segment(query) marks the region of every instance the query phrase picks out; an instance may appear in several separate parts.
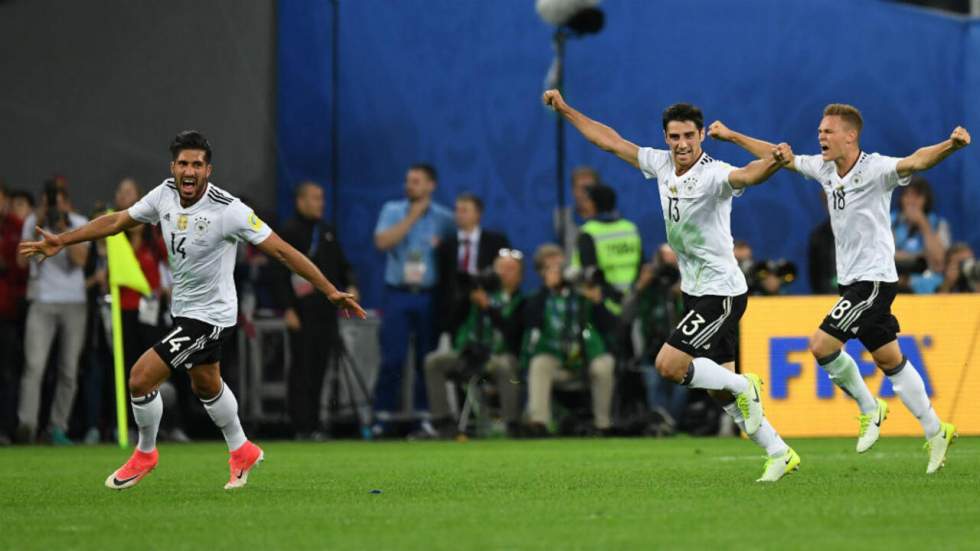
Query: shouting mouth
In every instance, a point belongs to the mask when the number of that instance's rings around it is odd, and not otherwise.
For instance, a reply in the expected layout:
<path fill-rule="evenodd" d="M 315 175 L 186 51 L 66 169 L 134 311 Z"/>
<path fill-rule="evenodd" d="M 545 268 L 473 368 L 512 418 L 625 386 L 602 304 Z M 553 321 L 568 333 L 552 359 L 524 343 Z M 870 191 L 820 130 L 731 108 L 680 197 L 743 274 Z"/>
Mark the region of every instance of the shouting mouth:
<path fill-rule="evenodd" d="M 179 188 L 183 194 L 187 194 L 189 195 L 193 194 L 196 188 L 196 179 L 189 177 L 181 179 Z"/>

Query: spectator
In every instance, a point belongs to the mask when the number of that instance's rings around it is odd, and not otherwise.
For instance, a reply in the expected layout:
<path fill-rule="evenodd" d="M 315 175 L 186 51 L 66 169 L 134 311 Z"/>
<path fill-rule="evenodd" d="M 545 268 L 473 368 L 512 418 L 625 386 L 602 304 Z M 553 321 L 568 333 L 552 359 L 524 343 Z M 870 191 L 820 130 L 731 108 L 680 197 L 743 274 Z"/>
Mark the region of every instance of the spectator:
<path fill-rule="evenodd" d="M 747 241 L 739 239 L 736 239 L 733 244 L 734 245 L 733 252 L 740 269 L 746 277 L 748 277 L 754 264 L 753 250 Z"/>
<path fill-rule="evenodd" d="M 598 184 L 586 188 L 588 210 L 596 214 L 582 226 L 578 238 L 576 254 L 573 258 L 573 266 L 592 267 L 601 270 L 603 282 L 603 292 L 607 299 L 606 305 L 614 313 L 619 313 L 624 293 L 630 289 L 637 277 L 642 261 L 642 244 L 639 232 L 634 223 L 621 217 L 616 209 L 616 193 L 610 186 Z"/>
<path fill-rule="evenodd" d="M 813 229 L 809 236 L 807 254 L 810 286 L 812 294 L 837 294 L 836 261 L 836 255 L 835 240 L 829 216 L 823 222 Z M 822 203 L 826 211 L 826 201 Z"/>
<path fill-rule="evenodd" d="M 528 380 L 530 435 L 544 435 L 551 420 L 552 387 L 554 383 L 569 383 L 580 377 L 590 387 L 594 428 L 599 435 L 611 430 L 611 410 L 614 382 L 614 358 L 608 351 L 607 337 L 615 329 L 616 319 L 604 306 L 601 288 L 597 285 L 583 284 L 567 281 L 561 272 L 566 259 L 560 247 L 551 244 L 539 246 L 533 259 L 544 286 L 528 301 L 527 309 L 528 351 L 531 357 Z"/>
<path fill-rule="evenodd" d="M 657 354 L 684 313 L 682 297 L 680 290 L 680 275 L 676 255 L 666 242 L 658 248 L 653 262 L 644 265 L 631 293 L 625 299 L 623 309 L 623 321 L 636 329 L 630 332 L 634 339 L 633 346 L 645 383 L 648 408 L 662 417 L 665 425 L 659 432 L 671 433 L 675 431 L 687 405 L 688 388 L 664 379 L 653 366 Z"/>
<path fill-rule="evenodd" d="M 976 263 L 974 253 L 967 243 L 956 243 L 948 249 L 945 261 L 945 267 L 943 280 L 936 291 L 940 293 L 965 293 L 976 292 L 980 286 L 980 264 Z"/>
<path fill-rule="evenodd" d="M 10 193 L 9 200 L 10 203 L 9 212 L 15 216 L 20 220 L 25 220 L 33 211 L 35 205 L 34 200 L 30 193 L 22 190 L 15 190 Z"/>
<path fill-rule="evenodd" d="M 470 302 L 469 297 L 474 277 L 491 267 L 501 249 L 507 249 L 511 246 L 506 235 L 494 231 L 484 230 L 481 226 L 483 203 L 477 196 L 465 192 L 457 197 L 455 207 L 456 234 L 442 241 L 437 248 L 439 312 L 466 311 Z M 458 327 L 452 324 L 452 316 L 442 316 L 445 322 L 439 329 L 452 335 L 456 333 Z"/>
<path fill-rule="evenodd" d="M 920 176 L 914 176 L 908 186 L 904 188 L 899 198 L 900 211 L 892 213 L 891 218 L 896 250 L 895 257 L 900 280 L 899 285 L 907 291 L 918 293 L 934 293 L 943 280 L 942 275 L 946 253 L 951 241 L 951 235 L 948 222 L 933 211 L 934 205 L 934 196 L 930 185 L 926 179 Z"/>
<path fill-rule="evenodd" d="M 287 400 L 289 412 L 296 438 L 320 440 L 324 438 L 320 425 L 320 409 L 324 378 L 329 365 L 336 366 L 342 346 L 336 307 L 307 281 L 276 262 L 277 300 L 286 307 L 285 322 L 290 332 L 291 362 L 288 379 Z M 323 221 L 325 200 L 322 186 L 308 180 L 297 187 L 295 197 L 296 216 L 282 226 L 280 234 L 285 241 L 306 255 L 337 288 L 358 296 L 354 271 L 341 248 L 333 226 Z"/>
<path fill-rule="evenodd" d="M 436 334 L 433 290 L 438 280 L 435 249 L 442 240 L 450 236 L 453 230 L 453 215 L 447 208 L 431 200 L 437 184 L 437 171 L 428 164 L 415 164 L 408 169 L 405 181 L 405 199 L 386 202 L 383 206 L 375 229 L 374 242 L 379 251 L 386 252 L 385 281 L 386 287 L 383 302 L 384 317 L 381 329 L 382 361 L 375 390 L 375 413 L 377 421 L 373 429 L 377 436 L 385 435 L 393 413 L 399 408 L 403 371 L 407 354 L 409 337 L 414 335 L 414 365 L 416 376 L 414 388 L 414 407 L 417 415 L 428 415 L 422 373 L 424 356 L 435 347 Z M 423 426 L 429 422 L 423 418 Z"/>
<path fill-rule="evenodd" d="M 82 414 L 82 424 L 85 429 L 85 434 L 83 440 L 84 444 L 98 444 L 102 439 L 102 428 L 110 423 L 102 423 L 104 411 L 106 420 L 110 418 L 114 408 L 108 406 L 114 401 L 103 397 L 113 397 L 114 393 L 110 391 L 113 371 L 112 330 L 110 304 L 105 298 L 110 292 L 108 281 L 106 244 L 104 239 L 89 243 L 89 253 L 84 270 L 87 306 L 86 331 L 79 378 L 79 388 L 83 403 Z M 98 203 L 91 213 L 91 218 L 97 218 L 106 212 L 105 204 Z"/>
<path fill-rule="evenodd" d="M 9 444 L 16 414 L 14 409 L 17 401 L 16 384 L 19 379 L 23 361 L 23 337 L 27 272 L 26 268 L 17 262 L 17 247 L 21 238 L 23 222 L 28 213 L 15 207 L 16 196 L 0 184 L 0 348 L 4 356 L 0 364 L 0 445 Z"/>
<path fill-rule="evenodd" d="M 580 226 L 595 215 L 594 206 L 589 203 L 586 191 L 588 188 L 601 182 L 598 172 L 590 166 L 579 166 L 572 171 L 571 178 L 573 205 L 564 207 L 555 210 L 553 218 L 556 237 L 565 249 L 566 258 L 573 258 L 576 250 L 579 231 Z"/>
<path fill-rule="evenodd" d="M 36 433 L 40 406 L 41 382 L 56 335 L 60 337 L 60 354 L 57 383 L 49 423 L 50 438 L 54 444 L 70 444 L 66 431 L 75 395 L 79 356 L 83 345 L 86 327 L 86 303 L 83 270 L 88 254 L 88 243 L 69 246 L 43 263 L 31 258 L 28 291 L 29 302 L 24 343 L 26 367 L 21 380 L 17 436 L 19 441 L 32 442 Z M 86 218 L 70 210 L 66 189 L 48 181 L 37 213 L 29 215 L 24 222 L 21 239 L 39 240 L 35 224 L 58 233 L 86 224 Z M 17 257 L 23 267 L 28 261 L 23 257 Z"/>
<path fill-rule="evenodd" d="M 523 315 L 524 301 L 520 289 L 523 273 L 522 254 L 517 250 L 501 249 L 493 264 L 493 275 L 482 273 L 469 294 L 468 301 L 455 311 L 453 317 L 462 319 L 455 326 L 452 352 L 431 352 L 425 362 L 426 379 L 433 423 L 438 436 L 447 437 L 454 435 L 454 423 L 450 416 L 446 390 L 447 376 L 454 375 L 471 376 L 485 372 L 493 378 L 500 401 L 502 418 L 506 421 L 508 434 L 517 435 L 520 416 L 520 388 L 517 379 L 518 356 L 523 334 Z"/>

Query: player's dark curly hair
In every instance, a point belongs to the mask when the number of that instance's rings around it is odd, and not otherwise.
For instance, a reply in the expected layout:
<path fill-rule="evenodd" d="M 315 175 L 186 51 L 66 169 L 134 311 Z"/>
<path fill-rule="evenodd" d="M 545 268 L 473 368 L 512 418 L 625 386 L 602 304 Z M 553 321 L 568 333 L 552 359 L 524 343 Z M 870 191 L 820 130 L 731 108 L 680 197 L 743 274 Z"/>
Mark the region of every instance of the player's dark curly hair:
<path fill-rule="evenodd" d="M 704 119 L 702 111 L 697 107 L 691 104 L 683 103 L 678 103 L 670 106 L 664 111 L 662 119 L 664 131 L 666 130 L 668 123 L 672 121 L 686 122 L 687 121 L 693 122 L 698 130 L 704 129 Z"/>
<path fill-rule="evenodd" d="M 195 130 L 186 130 L 177 134 L 172 141 L 169 147 L 172 156 L 172 160 L 176 160 L 180 152 L 184 150 L 200 150 L 205 152 L 204 160 L 208 163 L 211 163 L 212 151 L 211 144 L 201 133 Z"/>

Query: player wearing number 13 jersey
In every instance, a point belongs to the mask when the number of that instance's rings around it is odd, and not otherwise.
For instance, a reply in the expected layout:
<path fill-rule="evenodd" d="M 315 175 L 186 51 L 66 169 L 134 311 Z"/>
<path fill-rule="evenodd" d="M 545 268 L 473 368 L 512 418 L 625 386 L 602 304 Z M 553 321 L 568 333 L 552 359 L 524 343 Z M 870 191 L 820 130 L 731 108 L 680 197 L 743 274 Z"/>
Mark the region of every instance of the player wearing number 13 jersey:
<path fill-rule="evenodd" d="M 310 282 L 338 307 L 362 317 L 366 315 L 350 294 L 339 292 L 306 256 L 284 242 L 240 201 L 208 182 L 212 171 L 210 143 L 199 132 L 187 131 L 178 134 L 171 144 L 171 177 L 128 210 L 105 215 L 69 232 L 55 235 L 39 229 L 44 240 L 20 244 L 19 254 L 49 257 L 71 244 L 103 238 L 142 223 L 159 224 L 169 247 L 169 260 L 175 281 L 172 297 L 173 330 L 143 355 L 131 369 L 128 385 L 134 417 L 140 433 L 137 448 L 128 461 L 105 480 L 106 487 L 119 490 L 134 486 L 157 466 L 156 436 L 164 409 L 157 390 L 173 371 L 187 371 L 192 389 L 223 434 L 229 449 L 230 478 L 224 489 L 240 488 L 246 484 L 250 470 L 264 458 L 264 452 L 246 438 L 238 417 L 238 406 L 234 395 L 219 376 L 222 345 L 237 319 L 237 302 L 233 274 L 237 242 L 248 241 Z"/>
<path fill-rule="evenodd" d="M 689 387 L 706 389 L 753 441 L 766 450 L 768 457 L 761 481 L 773 482 L 798 468 L 801 459 L 778 435 L 764 415 L 761 400 L 761 381 L 756 374 L 739 375 L 734 372 L 736 328 L 746 306 L 747 286 L 735 260 L 730 225 L 732 197 L 741 195 L 746 187 L 762 183 L 792 155 L 785 143 L 771 147 L 768 157 L 739 168 L 714 160 L 702 151 L 701 144 L 705 137 L 702 112 L 690 104 L 676 104 L 666 109 L 662 117 L 664 136 L 670 151 L 639 147 L 623 138 L 613 129 L 587 117 L 567 104 L 557 90 L 550 90 L 544 93 L 543 102 L 569 121 L 595 146 L 615 154 L 650 178 L 657 179 L 669 244 L 678 256 L 684 300 L 687 313 L 658 353 L 656 367 L 663 377 Z"/>
<path fill-rule="evenodd" d="M 798 155 L 787 167 L 820 183 L 826 194 L 836 245 L 836 258 L 840 297 L 809 342 L 811 352 L 833 381 L 857 402 L 861 411 L 857 452 L 865 452 L 880 436 L 880 427 L 888 412 L 887 403 L 871 394 L 852 357 L 842 349 L 843 343 L 852 338 L 859 339 L 891 382 L 902 402 L 922 425 L 930 454 L 926 473 L 933 473 L 943 466 L 947 450 L 956 435 L 954 425 L 940 422 L 929 400 L 922 377 L 901 352 L 896 339 L 900 327 L 890 308 L 896 295 L 897 276 L 894 259 L 895 250 L 889 213 L 892 192 L 897 186 L 908 185 L 911 174 L 931 168 L 955 151 L 971 143 L 969 132 L 958 126 L 944 142 L 920 149 L 904 159 L 863 152 L 858 144 L 863 122 L 860 112 L 851 105 L 833 104 L 826 107 L 818 132 L 821 155 Z M 757 156 L 765 156 L 772 146 L 766 142 L 732 131 L 719 122 L 708 129 L 711 136 L 737 144 Z"/>

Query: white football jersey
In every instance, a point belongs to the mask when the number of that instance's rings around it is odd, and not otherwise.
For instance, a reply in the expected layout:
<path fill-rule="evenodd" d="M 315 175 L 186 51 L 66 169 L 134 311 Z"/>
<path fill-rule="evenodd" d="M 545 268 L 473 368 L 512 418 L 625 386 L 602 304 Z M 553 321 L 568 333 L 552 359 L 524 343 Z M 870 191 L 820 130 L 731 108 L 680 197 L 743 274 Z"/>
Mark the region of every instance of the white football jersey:
<path fill-rule="evenodd" d="M 201 198 L 192 206 L 185 208 L 181 206 L 178 190 L 172 179 L 167 179 L 127 210 L 133 219 L 143 223 L 154 224 L 159 222 L 168 250 L 169 261 L 174 281 L 171 310 L 173 317 L 187 317 L 221 327 L 235 326 L 238 312 L 237 297 L 233 276 L 238 241 L 242 239 L 254 244 L 262 243 L 271 233 L 271 229 L 256 216 L 253 211 L 238 199 L 210 183 Z"/>
<path fill-rule="evenodd" d="M 820 155 L 795 155 L 795 168 L 804 176 L 818 181 L 825 191 L 836 245 L 836 266 L 839 285 L 847 285 L 857 281 L 894 282 L 898 280 L 894 257 L 895 251 L 894 238 L 890 223 L 890 207 L 892 192 L 897 186 L 909 184 L 910 177 L 901 178 L 897 173 L 898 158 L 866 153 L 862 151 L 857 162 L 845 176 L 839 176 L 834 161 L 824 161 Z"/>
<path fill-rule="evenodd" d="M 729 164 L 713 159 L 704 152 L 699 159 L 686 173 L 677 177 L 671 152 L 650 148 L 640 148 L 638 154 L 639 167 L 647 179 L 657 178 L 668 243 L 677 255 L 681 276 L 681 290 L 692 296 L 716 295 L 721 296 L 736 296 L 747 292 L 746 280 L 735 259 L 730 223 L 732 197 L 741 195 L 742 191 L 733 189 L 729 183 L 729 175 L 735 168 Z"/>

